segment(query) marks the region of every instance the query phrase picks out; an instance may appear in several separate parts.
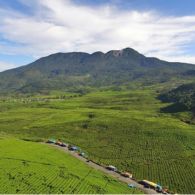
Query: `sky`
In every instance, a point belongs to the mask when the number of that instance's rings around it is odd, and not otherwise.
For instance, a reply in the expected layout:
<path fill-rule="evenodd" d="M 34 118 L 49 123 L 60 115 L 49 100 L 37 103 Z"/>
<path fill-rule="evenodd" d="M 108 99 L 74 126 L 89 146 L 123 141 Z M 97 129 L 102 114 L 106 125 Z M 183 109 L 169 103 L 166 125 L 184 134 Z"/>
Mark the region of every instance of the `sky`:
<path fill-rule="evenodd" d="M 98 51 L 106 52 L 110 50 L 118 50 L 129 47 L 133 48 L 145 55 L 151 57 L 157 57 L 164 60 L 185 62 L 195 64 L 195 0 L 0 0 L 0 71 L 2 71 L 28 64 L 41 57 L 54 53 L 79 51 L 91 53 Z"/>

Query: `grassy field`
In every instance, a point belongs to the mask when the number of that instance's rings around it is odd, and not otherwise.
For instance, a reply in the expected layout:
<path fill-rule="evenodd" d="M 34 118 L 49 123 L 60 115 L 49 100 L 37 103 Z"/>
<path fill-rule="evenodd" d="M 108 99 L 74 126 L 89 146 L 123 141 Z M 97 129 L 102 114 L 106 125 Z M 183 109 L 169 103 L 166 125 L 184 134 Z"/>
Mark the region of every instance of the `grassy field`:
<path fill-rule="evenodd" d="M 92 168 L 90 168 L 82 162 L 66 153 L 42 144 L 7 138 L 0 139 L 0 193 L 37 193 L 43 193 L 47 194 L 52 193 L 89 193 L 93 194 L 112 193 L 140 193 L 140 191 L 135 189 L 130 189 L 127 185 L 123 184 L 104 174 Z"/>
<path fill-rule="evenodd" d="M 112 164 L 116 166 L 121 170 L 131 171 L 137 179 L 148 179 L 157 182 L 175 192 L 180 193 L 195 193 L 195 126 L 185 123 L 180 119 L 189 117 L 190 113 L 180 113 L 170 114 L 160 112 L 160 109 L 168 105 L 156 99 L 157 94 L 155 90 L 148 87 L 141 89 L 114 91 L 108 90 L 95 92 L 79 97 L 69 96 L 64 99 L 49 99 L 47 97 L 16 99 L 13 98 L 1 100 L 0 105 L 0 131 L 2 135 L 13 135 L 19 138 L 39 140 L 51 137 L 56 138 L 60 138 L 69 143 L 76 144 L 88 153 L 89 157 L 103 164 Z"/>

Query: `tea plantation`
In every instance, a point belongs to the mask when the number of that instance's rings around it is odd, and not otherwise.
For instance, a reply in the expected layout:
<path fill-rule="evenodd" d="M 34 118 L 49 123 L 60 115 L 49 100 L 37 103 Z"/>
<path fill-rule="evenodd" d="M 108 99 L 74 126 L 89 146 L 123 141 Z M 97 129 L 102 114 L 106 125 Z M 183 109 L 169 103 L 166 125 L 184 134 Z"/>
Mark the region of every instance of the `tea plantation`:
<path fill-rule="evenodd" d="M 66 153 L 39 143 L 27 142 L 10 138 L 2 138 L 0 141 L 0 193 L 14 194 L 15 193 L 24 194 L 46 193 L 44 194 L 55 193 L 82 193 L 94 194 L 111 193 L 142 193 L 135 189 L 130 189 L 127 185 L 123 184 L 104 174 L 92 168 L 90 168 L 82 162 Z"/>
<path fill-rule="evenodd" d="M 2 98 L 0 104 L 0 131 L 2 135 L 14 136 L 18 138 L 40 141 L 49 138 L 59 138 L 69 143 L 77 145 L 87 152 L 89 157 L 94 160 L 103 164 L 113 164 L 121 170 L 132 172 L 136 179 L 147 179 L 159 183 L 163 186 L 167 187 L 172 191 L 178 193 L 195 193 L 195 125 L 183 122 L 191 117 L 191 112 L 165 113 L 161 112 L 161 109 L 171 104 L 163 103 L 157 99 L 159 87 L 145 87 L 138 89 L 104 90 L 94 91 L 85 95 L 81 96 L 67 94 L 52 96 L 42 96 L 19 98 Z M 86 179 L 96 173 L 83 165 L 78 167 L 67 167 L 66 163 L 66 158 L 62 154 L 35 143 L 1 141 L 1 151 L 6 150 L 4 154 L 1 152 L 1 171 L 4 175 L 0 189 L 4 192 L 11 193 L 17 192 L 26 193 L 35 192 L 35 189 L 42 193 L 46 193 L 51 192 L 55 193 L 72 192 L 69 188 L 72 184 L 78 188 L 71 188 L 71 190 L 81 190 L 73 192 L 104 193 L 104 187 L 107 180 L 100 174 L 97 179 L 93 178 L 94 181 L 91 185 L 91 179 Z M 110 184 L 106 192 L 124 192 L 125 188 L 121 187 L 116 188 L 118 184 L 113 181 L 114 185 Z M 23 145 L 28 146 L 28 151 L 20 153 L 19 148 L 14 146 L 17 142 L 23 150 Z M 67 182 L 67 189 L 60 189 L 63 182 Z M 89 173 L 88 177 L 83 180 L 84 184 L 79 184 L 80 178 L 84 178 Z M 5 185 L 9 179 L 10 191 Z M 18 190 L 14 186 L 16 185 L 15 181 L 18 182 Z M 82 166 L 88 171 L 81 171 Z M 44 163 L 45 164 L 34 163 L 31 161 Z M 68 178 L 63 181 L 62 177 Z M 47 178 L 51 182 L 47 183 Z M 15 148 L 12 152 L 11 147 Z M 14 167 L 20 167 L 18 170 Z M 4 168 L 8 165 L 8 169 Z M 30 192 L 26 189 L 31 189 Z M 45 154 L 43 157 L 41 153 Z"/>

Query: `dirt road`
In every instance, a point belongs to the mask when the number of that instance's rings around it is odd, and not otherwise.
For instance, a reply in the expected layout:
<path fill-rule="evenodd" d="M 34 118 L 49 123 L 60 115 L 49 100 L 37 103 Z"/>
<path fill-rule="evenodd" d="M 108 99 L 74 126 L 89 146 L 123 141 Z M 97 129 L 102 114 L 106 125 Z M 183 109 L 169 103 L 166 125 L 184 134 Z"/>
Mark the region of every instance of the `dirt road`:
<path fill-rule="evenodd" d="M 155 190 L 147 188 L 146 188 L 135 181 L 129 178 L 124 177 L 120 175 L 120 174 L 113 171 L 110 171 L 106 169 L 106 168 L 91 161 L 87 162 L 87 161 L 84 157 L 80 156 L 76 152 L 68 150 L 68 148 L 66 147 L 61 147 L 57 145 L 51 144 L 47 144 L 49 145 L 67 153 L 70 154 L 76 158 L 82 161 L 89 166 L 97 170 L 99 170 L 105 173 L 110 175 L 115 178 L 121 181 L 122 182 L 129 184 L 133 184 L 136 188 L 141 190 L 142 191 L 146 194 L 158 194 Z"/>

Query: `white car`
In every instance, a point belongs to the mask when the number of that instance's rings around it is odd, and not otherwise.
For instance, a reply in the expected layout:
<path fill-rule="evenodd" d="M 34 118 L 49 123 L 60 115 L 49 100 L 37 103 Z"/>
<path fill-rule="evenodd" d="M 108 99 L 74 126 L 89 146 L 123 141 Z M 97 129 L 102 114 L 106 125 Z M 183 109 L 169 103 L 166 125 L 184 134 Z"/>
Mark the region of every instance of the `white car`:
<path fill-rule="evenodd" d="M 116 173 L 117 169 L 115 166 L 110 165 L 106 167 L 108 170 L 115 171 Z"/>

